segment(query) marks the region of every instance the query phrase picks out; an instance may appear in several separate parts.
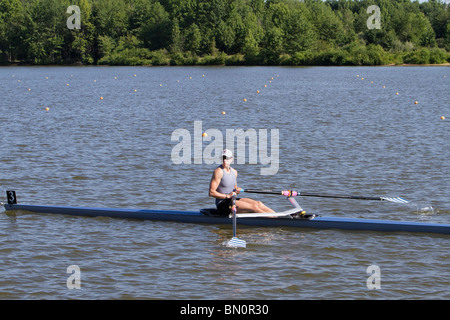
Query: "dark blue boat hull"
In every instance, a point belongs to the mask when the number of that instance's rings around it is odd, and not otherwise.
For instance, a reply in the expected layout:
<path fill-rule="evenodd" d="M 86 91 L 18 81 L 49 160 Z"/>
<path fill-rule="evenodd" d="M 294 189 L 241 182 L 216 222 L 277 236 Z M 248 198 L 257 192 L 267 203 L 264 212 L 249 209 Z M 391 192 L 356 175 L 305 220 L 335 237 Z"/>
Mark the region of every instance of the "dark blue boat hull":
<path fill-rule="evenodd" d="M 238 218 L 238 225 L 270 227 L 288 227 L 322 229 L 334 229 L 368 231 L 399 232 L 415 232 L 445 234 L 450 234 L 450 225 L 432 223 L 369 219 L 349 218 L 317 217 L 311 220 L 305 219 L 293 219 L 289 217 L 284 217 L 280 218 Z M 218 224 L 232 224 L 232 219 L 225 217 L 211 216 L 203 214 L 199 211 L 154 210 L 101 208 L 48 206 L 13 204 L 4 204 L 6 210 L 20 210 L 38 213 L 61 214 L 79 216 L 104 217 L 166 221 L 189 223 Z"/>

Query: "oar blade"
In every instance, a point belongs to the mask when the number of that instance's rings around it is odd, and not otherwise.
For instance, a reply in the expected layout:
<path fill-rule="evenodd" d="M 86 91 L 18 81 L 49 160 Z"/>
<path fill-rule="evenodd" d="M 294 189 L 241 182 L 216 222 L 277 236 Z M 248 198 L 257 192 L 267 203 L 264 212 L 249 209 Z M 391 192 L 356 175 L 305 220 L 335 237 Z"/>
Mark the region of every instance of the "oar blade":
<path fill-rule="evenodd" d="M 381 197 L 382 200 L 391 202 L 404 204 L 409 203 L 409 201 L 400 197 Z"/>
<path fill-rule="evenodd" d="M 227 248 L 228 247 L 237 248 L 246 248 L 246 241 L 243 240 L 236 237 L 234 237 L 226 243 Z"/>

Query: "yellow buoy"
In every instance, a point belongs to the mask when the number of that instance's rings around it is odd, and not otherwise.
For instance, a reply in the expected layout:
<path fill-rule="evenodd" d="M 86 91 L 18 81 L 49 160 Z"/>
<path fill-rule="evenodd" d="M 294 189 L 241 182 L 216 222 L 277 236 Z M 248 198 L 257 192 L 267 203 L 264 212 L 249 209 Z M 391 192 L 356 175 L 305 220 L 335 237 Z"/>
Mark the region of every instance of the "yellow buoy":
<path fill-rule="evenodd" d="M 399 95 L 398 91 L 397 93 L 396 91 L 396 95 Z"/>
<path fill-rule="evenodd" d="M 242 100 L 245 102 L 248 100 L 245 98 Z"/>
<path fill-rule="evenodd" d="M 103 97 L 100 97 L 100 100 L 103 100 Z"/>
<path fill-rule="evenodd" d="M 267 85 L 264 85 L 264 87 L 267 87 Z"/>
<path fill-rule="evenodd" d="M 260 93 L 260 91 L 258 90 L 255 92 Z"/>
<path fill-rule="evenodd" d="M 45 110 L 48 111 L 49 111 L 49 107 L 46 107 Z"/>
<path fill-rule="evenodd" d="M 224 111 L 222 111 L 222 114 L 225 115 L 227 113 Z"/>
<path fill-rule="evenodd" d="M 445 116 L 441 116 L 441 119 L 444 120 L 445 120 Z"/>
<path fill-rule="evenodd" d="M 205 131 L 202 135 L 202 137 L 207 137 L 207 133 Z"/>
<path fill-rule="evenodd" d="M 418 104 L 418 101 L 415 101 L 414 104 Z"/>

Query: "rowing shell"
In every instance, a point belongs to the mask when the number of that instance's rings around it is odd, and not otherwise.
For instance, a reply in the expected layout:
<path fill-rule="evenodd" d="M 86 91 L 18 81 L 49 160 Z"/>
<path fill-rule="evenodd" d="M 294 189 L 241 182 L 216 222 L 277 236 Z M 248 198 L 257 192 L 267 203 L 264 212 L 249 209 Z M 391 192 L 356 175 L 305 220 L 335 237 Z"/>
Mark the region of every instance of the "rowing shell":
<path fill-rule="evenodd" d="M 284 215 L 277 217 L 258 217 L 248 218 L 243 214 L 238 217 L 239 225 L 270 227 L 288 227 L 322 229 L 334 229 L 368 231 L 399 232 L 416 232 L 446 234 L 450 234 L 450 224 L 444 224 L 417 222 L 353 218 L 323 217 L 319 216 L 312 219 L 301 219 L 293 218 L 288 215 Z M 205 214 L 200 211 L 155 210 L 127 209 L 100 208 L 86 207 L 58 206 L 48 206 L 17 204 L 4 204 L 5 210 L 19 210 L 37 213 L 59 214 L 79 216 L 104 217 L 168 221 L 188 223 L 217 224 L 224 224 L 231 225 L 233 220 L 228 217 L 218 216 Z"/>

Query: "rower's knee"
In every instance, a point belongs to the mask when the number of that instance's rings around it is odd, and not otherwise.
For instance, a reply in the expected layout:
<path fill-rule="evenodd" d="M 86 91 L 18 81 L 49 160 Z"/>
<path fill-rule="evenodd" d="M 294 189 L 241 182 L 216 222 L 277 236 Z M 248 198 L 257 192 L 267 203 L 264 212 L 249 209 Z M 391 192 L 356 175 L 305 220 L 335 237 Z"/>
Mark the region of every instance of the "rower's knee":
<path fill-rule="evenodd" d="M 259 201 L 258 202 L 258 206 L 261 208 L 266 208 L 266 206 L 263 202 Z"/>
<path fill-rule="evenodd" d="M 255 212 L 262 212 L 263 208 L 264 208 L 264 204 L 260 201 L 256 201 L 254 205 L 254 208 Z"/>

